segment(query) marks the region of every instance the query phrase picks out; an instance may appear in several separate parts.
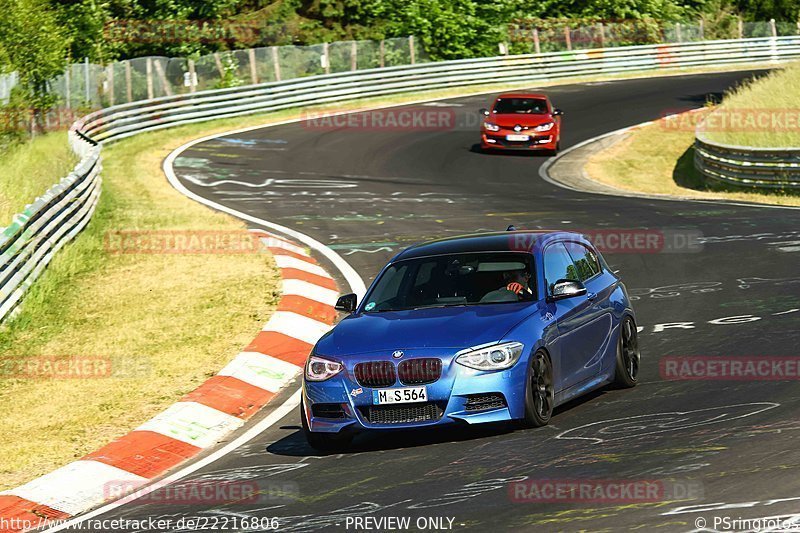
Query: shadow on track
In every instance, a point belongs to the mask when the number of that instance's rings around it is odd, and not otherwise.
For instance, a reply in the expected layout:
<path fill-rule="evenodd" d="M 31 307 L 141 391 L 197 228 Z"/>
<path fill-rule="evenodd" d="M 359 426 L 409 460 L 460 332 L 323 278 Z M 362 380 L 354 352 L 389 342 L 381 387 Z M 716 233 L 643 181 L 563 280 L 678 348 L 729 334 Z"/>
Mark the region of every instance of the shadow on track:
<path fill-rule="evenodd" d="M 479 142 L 471 146 L 469 150 L 470 152 L 486 156 L 491 156 L 498 157 L 502 156 L 511 157 L 532 157 L 536 158 L 541 157 L 549 157 L 553 155 L 552 151 L 542 150 L 522 150 L 514 149 L 506 150 L 502 149 L 492 150 L 483 150 Z"/>
<path fill-rule="evenodd" d="M 514 422 L 501 422 L 475 425 L 459 424 L 443 427 L 396 430 L 379 430 L 357 434 L 350 446 L 343 450 L 327 451 L 319 451 L 309 446 L 299 424 L 282 426 L 281 430 L 293 432 L 267 446 L 265 451 L 272 454 L 284 456 L 299 457 L 351 454 L 409 448 L 456 442 L 462 442 L 513 434 L 528 435 L 532 438 L 552 435 L 547 428 L 524 429 Z M 606 394 L 607 388 L 589 393 L 556 408 L 553 414 L 553 422 L 558 424 L 558 416 Z"/>

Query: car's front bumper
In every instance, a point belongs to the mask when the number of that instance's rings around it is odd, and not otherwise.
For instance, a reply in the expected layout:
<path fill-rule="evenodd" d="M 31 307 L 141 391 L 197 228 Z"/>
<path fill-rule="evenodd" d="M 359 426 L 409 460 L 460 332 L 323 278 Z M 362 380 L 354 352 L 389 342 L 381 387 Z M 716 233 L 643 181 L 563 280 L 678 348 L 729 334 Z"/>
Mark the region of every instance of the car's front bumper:
<path fill-rule="evenodd" d="M 519 150 L 555 150 L 557 147 L 557 135 L 552 131 L 546 134 L 530 134 L 530 139 L 527 141 L 508 141 L 505 133 L 501 131 L 496 133 L 482 132 L 481 137 L 481 148 L 486 149 Z"/>
<path fill-rule="evenodd" d="M 373 403 L 373 388 L 360 385 L 355 378 L 353 368 L 357 362 L 372 360 L 391 360 L 385 356 L 361 357 L 354 362 L 345 361 L 345 370 L 336 376 L 324 382 L 303 382 L 303 403 L 309 430 L 316 432 L 329 432 L 415 428 L 460 423 L 472 424 L 503 421 L 522 418 L 524 411 L 525 382 L 527 374 L 527 361 L 524 356 L 510 369 L 492 372 L 479 371 L 468 368 L 454 362 L 452 356 L 440 357 L 443 364 L 441 377 L 435 382 L 427 385 L 428 402 L 408 403 L 377 407 Z M 434 350 L 416 350 L 410 357 L 433 357 Z M 489 404 L 479 405 L 475 402 L 493 398 L 502 398 L 502 404 L 496 401 Z M 396 382 L 392 387 L 418 386 Z M 377 418 L 383 422 L 373 422 Z"/>

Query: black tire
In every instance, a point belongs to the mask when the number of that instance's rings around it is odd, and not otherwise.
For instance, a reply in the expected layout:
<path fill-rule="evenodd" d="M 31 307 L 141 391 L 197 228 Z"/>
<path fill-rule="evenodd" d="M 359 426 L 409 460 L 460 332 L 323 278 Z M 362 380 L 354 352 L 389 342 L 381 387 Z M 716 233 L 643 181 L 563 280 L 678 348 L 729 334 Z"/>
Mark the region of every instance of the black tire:
<path fill-rule="evenodd" d="M 544 426 L 548 424 L 552 415 L 554 404 L 554 390 L 552 364 L 547 354 L 543 351 L 539 350 L 531 356 L 528 366 L 525 395 L 525 412 L 522 421 L 523 427 L 531 428 Z"/>
<path fill-rule="evenodd" d="M 348 448 L 352 441 L 354 435 L 348 434 L 339 434 L 312 432 L 309 429 L 305 414 L 305 408 L 301 402 L 300 411 L 301 423 L 304 435 L 309 445 L 313 448 L 319 451 L 343 451 Z"/>
<path fill-rule="evenodd" d="M 638 342 L 638 332 L 634 321 L 630 316 L 626 316 L 621 323 L 617 347 L 616 364 L 614 384 L 620 388 L 630 388 L 635 386 L 638 382 L 638 376 L 641 357 Z"/>

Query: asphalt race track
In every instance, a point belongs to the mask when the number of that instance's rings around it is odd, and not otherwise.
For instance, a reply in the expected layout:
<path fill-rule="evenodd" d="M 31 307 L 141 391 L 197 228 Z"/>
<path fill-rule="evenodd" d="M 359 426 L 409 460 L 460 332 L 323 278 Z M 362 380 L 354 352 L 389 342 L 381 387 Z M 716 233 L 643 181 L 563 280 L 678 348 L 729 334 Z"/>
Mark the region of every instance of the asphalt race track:
<path fill-rule="evenodd" d="M 798 356 L 800 333 L 800 211 L 713 203 L 665 201 L 583 194 L 553 186 L 538 175 L 545 157 L 525 154 L 491 155 L 477 152 L 477 110 L 491 102 L 489 95 L 446 100 L 415 108 L 455 114 L 457 128 L 366 129 L 295 123 L 210 140 L 188 149 L 175 163 L 176 174 L 190 190 L 221 204 L 299 230 L 332 247 L 369 282 L 392 254 L 415 242 L 476 231 L 503 230 L 508 226 L 622 232 L 645 229 L 668 236 L 666 248 L 603 254 L 614 270 L 618 269 L 635 299 L 643 359 L 639 386 L 631 390 L 605 390 L 558 409 L 548 428 L 521 431 L 506 426 L 358 437 L 350 454 L 319 455 L 308 447 L 300 431 L 297 408 L 244 447 L 190 475 L 189 480 L 248 480 L 274 492 L 262 502 L 185 505 L 135 501 L 108 512 L 102 518 L 203 517 L 277 517 L 280 531 L 389 529 L 387 522 L 355 522 L 355 518 L 410 517 L 413 531 L 436 522 L 416 522 L 417 518 L 442 518 L 443 529 L 575 531 L 636 528 L 686 531 L 713 525 L 713 517 L 754 518 L 797 514 L 800 507 L 800 396 L 797 381 L 672 381 L 661 377 L 659 362 L 670 356 Z M 562 149 L 608 131 L 654 119 L 672 110 L 696 107 L 754 73 L 728 73 L 570 85 L 545 89 L 556 105 L 565 111 Z M 586 480 L 657 480 L 665 490 L 654 499 L 625 502 L 517 501 L 508 484 L 521 480 Z"/>

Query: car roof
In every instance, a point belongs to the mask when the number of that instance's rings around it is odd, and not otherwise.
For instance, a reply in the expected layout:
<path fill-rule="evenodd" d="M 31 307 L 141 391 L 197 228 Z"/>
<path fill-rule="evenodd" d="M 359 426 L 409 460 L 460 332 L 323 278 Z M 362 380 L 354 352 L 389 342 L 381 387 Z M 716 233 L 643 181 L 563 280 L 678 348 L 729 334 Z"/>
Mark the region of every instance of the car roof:
<path fill-rule="evenodd" d="M 531 252 L 533 242 L 543 246 L 553 240 L 575 240 L 588 244 L 587 239 L 581 233 L 557 230 L 517 230 L 463 235 L 441 239 L 413 245 L 395 256 L 394 261 L 437 255 L 457 253 L 484 252 Z"/>
<path fill-rule="evenodd" d="M 513 93 L 504 93 L 497 96 L 496 99 L 517 98 L 533 98 L 548 99 L 547 95 L 541 93 L 519 92 Z"/>

